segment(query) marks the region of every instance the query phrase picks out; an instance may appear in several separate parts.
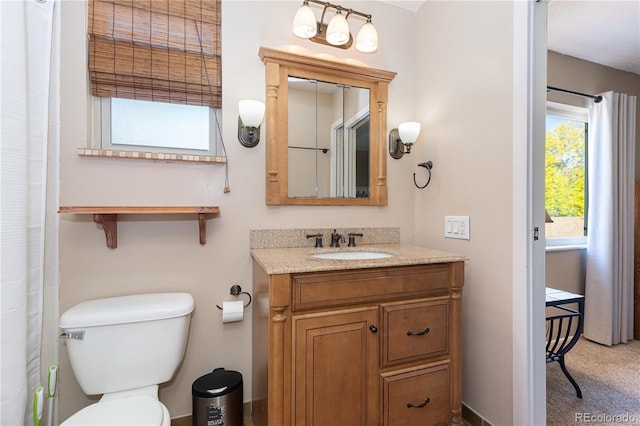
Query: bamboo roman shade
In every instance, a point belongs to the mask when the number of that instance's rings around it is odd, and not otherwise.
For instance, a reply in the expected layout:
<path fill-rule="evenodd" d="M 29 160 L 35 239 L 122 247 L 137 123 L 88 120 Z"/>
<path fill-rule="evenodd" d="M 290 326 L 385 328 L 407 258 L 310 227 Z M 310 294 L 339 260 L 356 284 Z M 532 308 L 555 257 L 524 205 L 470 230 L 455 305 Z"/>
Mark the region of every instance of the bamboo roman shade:
<path fill-rule="evenodd" d="M 89 65 L 92 94 L 99 97 L 111 97 L 206 106 L 220 109 L 221 103 L 220 0 L 89 0 L 88 21 L 89 47 Z"/>

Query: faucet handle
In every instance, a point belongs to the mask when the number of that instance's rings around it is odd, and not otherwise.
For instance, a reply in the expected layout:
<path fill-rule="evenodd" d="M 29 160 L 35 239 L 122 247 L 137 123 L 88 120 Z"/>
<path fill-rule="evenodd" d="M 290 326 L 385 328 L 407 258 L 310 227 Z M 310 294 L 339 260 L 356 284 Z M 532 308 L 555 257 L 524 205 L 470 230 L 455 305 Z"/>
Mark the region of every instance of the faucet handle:
<path fill-rule="evenodd" d="M 315 238 L 315 248 L 321 248 L 323 247 L 322 240 L 323 236 L 322 233 L 318 233 L 316 234 L 308 234 L 307 233 L 306 238 Z"/>
<path fill-rule="evenodd" d="M 348 233 L 349 240 L 348 241 L 348 247 L 356 247 L 355 238 L 356 236 L 363 237 L 363 233 Z"/>

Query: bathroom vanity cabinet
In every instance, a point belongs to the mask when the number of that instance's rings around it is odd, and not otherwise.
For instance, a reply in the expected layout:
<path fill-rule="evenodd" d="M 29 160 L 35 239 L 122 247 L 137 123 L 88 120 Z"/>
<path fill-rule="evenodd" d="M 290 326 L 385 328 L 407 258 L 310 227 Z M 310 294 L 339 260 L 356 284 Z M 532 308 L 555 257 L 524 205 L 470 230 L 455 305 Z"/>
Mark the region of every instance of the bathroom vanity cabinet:
<path fill-rule="evenodd" d="M 364 262 L 366 267 L 336 270 L 307 270 L 301 265 L 294 272 L 272 273 L 258 254 L 254 254 L 254 294 L 257 300 L 253 312 L 253 425 L 288 426 L 321 425 L 380 425 L 389 426 L 462 424 L 461 405 L 461 299 L 464 276 L 464 258 L 431 263 L 403 265 L 402 259 L 396 259 L 398 266 L 376 266 L 375 261 Z"/>

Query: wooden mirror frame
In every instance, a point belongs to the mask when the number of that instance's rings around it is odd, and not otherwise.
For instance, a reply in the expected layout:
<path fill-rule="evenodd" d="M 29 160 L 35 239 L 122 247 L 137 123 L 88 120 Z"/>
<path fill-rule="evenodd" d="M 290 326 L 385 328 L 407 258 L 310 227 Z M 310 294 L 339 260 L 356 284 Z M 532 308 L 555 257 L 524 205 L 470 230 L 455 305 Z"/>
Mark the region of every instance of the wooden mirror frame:
<path fill-rule="evenodd" d="M 381 206 L 387 205 L 387 172 L 386 168 L 387 154 L 386 139 L 387 117 L 388 85 L 397 73 L 382 70 L 261 47 L 258 53 L 265 65 L 266 77 L 266 205 L 358 205 Z M 370 133 L 369 198 L 337 198 L 289 197 L 288 192 L 288 75 L 299 77 L 344 84 L 369 89 Z"/>

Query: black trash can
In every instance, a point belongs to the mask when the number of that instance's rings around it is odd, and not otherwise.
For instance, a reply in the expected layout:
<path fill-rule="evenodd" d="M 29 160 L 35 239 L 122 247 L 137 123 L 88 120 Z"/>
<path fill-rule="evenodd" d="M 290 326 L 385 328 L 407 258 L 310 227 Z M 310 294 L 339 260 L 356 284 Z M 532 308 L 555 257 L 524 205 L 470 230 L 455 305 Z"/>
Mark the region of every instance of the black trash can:
<path fill-rule="evenodd" d="M 193 426 L 243 426 L 243 394 L 242 375 L 236 371 L 226 370 L 222 368 L 215 368 L 213 372 L 205 375 L 194 381 L 192 387 L 193 407 L 192 422 Z"/>

